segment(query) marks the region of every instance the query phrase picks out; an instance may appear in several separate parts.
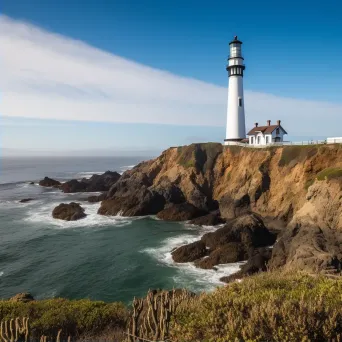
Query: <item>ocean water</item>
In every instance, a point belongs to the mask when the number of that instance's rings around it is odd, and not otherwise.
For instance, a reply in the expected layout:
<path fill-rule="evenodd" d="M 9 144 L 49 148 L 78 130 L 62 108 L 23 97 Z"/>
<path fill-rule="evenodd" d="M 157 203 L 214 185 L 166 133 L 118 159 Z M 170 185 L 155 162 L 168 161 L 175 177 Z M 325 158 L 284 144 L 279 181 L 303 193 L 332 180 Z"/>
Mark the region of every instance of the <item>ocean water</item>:
<path fill-rule="evenodd" d="M 123 172 L 144 159 L 140 157 L 134 158 L 112 157 L 52 158 L 43 157 L 39 158 L 2 158 L 0 173 L 0 298 L 7 298 L 19 292 L 28 291 L 38 299 L 57 297 L 64 297 L 72 299 L 85 298 L 96 300 L 130 302 L 134 296 L 143 296 L 148 289 L 182 287 L 195 291 L 210 291 L 222 284 L 219 278 L 237 271 L 240 264 L 220 265 L 217 271 L 198 269 L 191 264 L 176 264 L 172 261 L 171 252 L 173 248 L 194 241 L 206 232 L 217 228 L 211 227 L 197 227 L 184 223 L 172 223 L 160 221 L 154 217 L 105 217 L 96 214 L 100 203 L 91 204 L 85 201 L 89 194 L 84 193 L 72 194 L 64 194 L 56 189 L 43 188 L 36 184 L 30 186 L 29 181 L 37 181 L 47 176 L 60 180 L 88 177 L 94 173 L 102 173 L 107 170 Z M 79 201 L 85 209 L 88 217 L 75 222 L 67 222 L 53 219 L 51 214 L 54 207 L 61 202 Z M 30 203 L 18 203 L 22 198 L 34 198 Z"/>

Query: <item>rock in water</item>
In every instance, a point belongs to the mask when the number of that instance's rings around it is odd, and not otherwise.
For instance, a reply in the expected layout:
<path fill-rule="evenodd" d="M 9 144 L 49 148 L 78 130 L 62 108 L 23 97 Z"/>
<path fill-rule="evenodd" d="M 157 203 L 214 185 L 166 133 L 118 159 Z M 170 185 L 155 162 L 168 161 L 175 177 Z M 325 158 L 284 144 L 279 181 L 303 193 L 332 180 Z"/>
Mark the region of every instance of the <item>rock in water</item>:
<path fill-rule="evenodd" d="M 21 203 L 25 203 L 29 202 L 33 200 L 33 198 L 23 198 L 25 199 L 21 199 L 19 202 Z"/>
<path fill-rule="evenodd" d="M 83 208 L 78 203 L 72 202 L 68 204 L 66 204 L 62 203 L 53 209 L 52 216 L 57 219 L 60 219 L 68 221 L 74 221 L 86 217 L 86 215 Z"/>
<path fill-rule="evenodd" d="M 45 177 L 44 179 L 39 182 L 40 187 L 41 186 L 48 187 L 57 187 L 61 185 L 61 183 L 60 182 L 55 180 L 48 177 Z"/>
<path fill-rule="evenodd" d="M 182 246 L 178 248 L 172 252 L 172 257 L 175 262 L 183 263 L 186 262 L 191 262 L 203 257 L 207 254 L 207 250 L 205 244 L 201 241 L 198 241 Z"/>
<path fill-rule="evenodd" d="M 167 221 L 185 221 L 193 219 L 207 214 L 207 212 L 201 209 L 200 209 L 189 203 L 181 203 L 179 204 L 172 204 L 170 205 L 166 208 L 158 213 L 157 216 L 160 219 Z"/>
<path fill-rule="evenodd" d="M 19 293 L 9 299 L 10 301 L 15 302 L 21 302 L 26 303 L 34 300 L 34 298 L 31 294 L 26 292 L 27 293 Z"/>
<path fill-rule="evenodd" d="M 99 175 L 94 175 L 88 179 L 85 178 L 80 181 L 75 179 L 73 179 L 62 184 L 60 188 L 64 193 L 87 192 L 92 192 L 107 191 L 117 182 L 120 177 L 120 174 L 116 172 L 107 171 L 103 174 Z"/>

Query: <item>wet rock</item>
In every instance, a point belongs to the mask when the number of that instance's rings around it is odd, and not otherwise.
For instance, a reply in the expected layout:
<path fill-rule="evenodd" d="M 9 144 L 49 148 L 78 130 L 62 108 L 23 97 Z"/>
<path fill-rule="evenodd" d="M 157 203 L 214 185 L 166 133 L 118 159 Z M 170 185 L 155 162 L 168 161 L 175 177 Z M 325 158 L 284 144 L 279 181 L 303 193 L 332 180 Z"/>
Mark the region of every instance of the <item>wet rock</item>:
<path fill-rule="evenodd" d="M 233 263 L 241 261 L 246 260 L 248 256 L 246 251 L 244 247 L 240 244 L 235 242 L 232 242 L 225 245 L 219 247 L 209 254 L 209 256 L 195 262 L 195 266 L 205 269 L 214 269 L 214 265 L 222 264 Z"/>
<path fill-rule="evenodd" d="M 193 219 L 204 215 L 208 213 L 207 212 L 196 207 L 189 203 L 182 203 L 178 204 L 170 205 L 163 210 L 158 213 L 157 216 L 160 219 L 167 221 L 185 221 Z"/>
<path fill-rule="evenodd" d="M 26 292 L 27 293 L 19 293 L 9 299 L 10 301 L 15 302 L 21 302 L 26 303 L 34 300 L 34 298 L 31 294 Z"/>
<path fill-rule="evenodd" d="M 21 199 L 19 202 L 21 203 L 25 203 L 29 202 L 33 200 L 33 198 L 23 198 L 25 199 Z"/>
<path fill-rule="evenodd" d="M 276 236 L 269 231 L 265 226 L 261 218 L 254 214 L 245 215 L 233 220 L 228 221 L 224 227 L 220 228 L 214 232 L 211 232 L 204 235 L 201 240 L 212 250 L 222 245 L 224 245 L 230 242 L 237 242 L 242 244 L 247 251 L 251 247 L 257 248 L 255 247 L 269 246 L 274 244 Z"/>
<path fill-rule="evenodd" d="M 34 185 L 36 184 L 32 181 L 33 182 L 29 182 L 30 185 Z"/>
<path fill-rule="evenodd" d="M 240 271 L 231 275 L 220 278 L 221 281 L 228 283 L 235 280 L 245 278 L 243 277 L 249 276 L 256 273 L 265 271 L 267 270 L 267 266 L 271 257 L 272 252 L 270 248 L 259 248 L 257 249 L 251 249 L 249 253 L 250 254 L 247 263 L 241 266 L 240 267 Z"/>
<path fill-rule="evenodd" d="M 48 177 L 45 177 L 44 179 L 39 182 L 40 187 L 41 186 L 48 187 L 58 187 L 62 184 L 60 182 L 55 180 Z"/>
<path fill-rule="evenodd" d="M 68 204 L 66 204 L 62 203 L 53 209 L 52 216 L 57 219 L 60 219 L 68 221 L 73 221 L 81 219 L 85 217 L 86 217 L 86 215 L 83 208 L 78 203 L 72 202 Z"/>
<path fill-rule="evenodd" d="M 207 251 L 206 247 L 204 243 L 200 241 L 197 241 L 192 243 L 178 248 L 171 253 L 174 261 L 179 263 L 190 262 L 191 262 L 203 257 L 203 256 L 207 255 Z"/>

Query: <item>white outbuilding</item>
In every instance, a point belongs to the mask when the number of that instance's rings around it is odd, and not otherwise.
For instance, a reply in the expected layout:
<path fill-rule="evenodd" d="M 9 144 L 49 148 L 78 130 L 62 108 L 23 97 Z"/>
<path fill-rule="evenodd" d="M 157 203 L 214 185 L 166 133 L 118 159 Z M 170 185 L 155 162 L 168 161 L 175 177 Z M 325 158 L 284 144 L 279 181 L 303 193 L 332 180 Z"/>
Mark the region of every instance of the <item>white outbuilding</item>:
<path fill-rule="evenodd" d="M 271 120 L 268 120 L 266 126 L 259 126 L 257 122 L 255 125 L 247 134 L 248 138 L 248 143 L 251 145 L 267 145 L 277 143 L 281 143 L 284 141 L 283 137 L 287 133 L 281 125 L 281 121 L 278 120 L 276 125 L 271 125 Z"/>

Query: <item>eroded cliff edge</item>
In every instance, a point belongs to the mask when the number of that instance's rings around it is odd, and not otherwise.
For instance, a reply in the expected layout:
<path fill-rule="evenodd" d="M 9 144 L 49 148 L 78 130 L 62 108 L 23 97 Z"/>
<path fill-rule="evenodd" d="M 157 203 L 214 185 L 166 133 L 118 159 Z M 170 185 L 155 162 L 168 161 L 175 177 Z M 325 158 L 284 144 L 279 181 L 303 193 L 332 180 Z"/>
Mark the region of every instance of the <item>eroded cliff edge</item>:
<path fill-rule="evenodd" d="M 297 268 L 313 272 L 340 272 L 342 257 L 342 163 L 342 145 L 296 146 L 278 147 L 263 149 L 253 149 L 234 146 L 224 147 L 220 144 L 208 143 L 171 148 L 165 151 L 156 159 L 141 163 L 131 170 L 126 172 L 110 189 L 99 210 L 99 214 L 110 215 L 122 214 L 128 216 L 156 214 L 165 219 L 168 215 L 190 219 L 218 209 L 222 217 L 229 220 L 250 212 L 260 215 L 269 226 L 276 225 L 282 229 L 274 246 L 269 264 L 269 268 Z M 182 215 L 190 211 L 191 215 Z"/>

